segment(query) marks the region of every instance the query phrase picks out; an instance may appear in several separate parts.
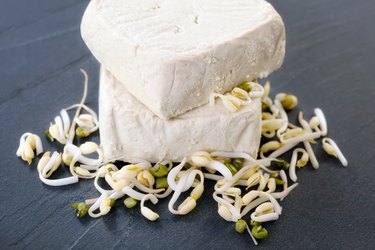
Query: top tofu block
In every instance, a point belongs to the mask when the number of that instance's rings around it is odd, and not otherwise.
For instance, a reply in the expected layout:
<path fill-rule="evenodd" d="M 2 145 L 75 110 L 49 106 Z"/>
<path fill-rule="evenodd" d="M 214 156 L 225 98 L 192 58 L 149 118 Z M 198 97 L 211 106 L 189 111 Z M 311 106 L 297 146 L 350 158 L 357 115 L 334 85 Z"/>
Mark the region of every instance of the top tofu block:
<path fill-rule="evenodd" d="M 85 12 L 81 26 L 82 37 L 91 51 L 101 64 L 126 86 L 127 90 L 160 118 L 168 119 L 208 103 L 210 93 L 215 92 L 224 93 L 243 81 L 266 77 L 282 65 L 285 52 L 285 32 L 282 19 L 270 4 L 262 0 L 141 0 L 92 0 Z"/>

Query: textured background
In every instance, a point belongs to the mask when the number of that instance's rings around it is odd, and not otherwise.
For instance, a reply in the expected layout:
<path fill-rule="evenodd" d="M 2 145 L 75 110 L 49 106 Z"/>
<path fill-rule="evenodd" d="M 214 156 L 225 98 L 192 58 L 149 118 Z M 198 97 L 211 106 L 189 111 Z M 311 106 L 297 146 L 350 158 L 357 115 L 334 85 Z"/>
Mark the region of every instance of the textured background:
<path fill-rule="evenodd" d="M 98 64 L 88 51 L 80 37 L 79 28 L 81 16 L 88 1 L 66 0 L 0 0 L 0 133 L 1 151 L 0 165 L 2 178 L 0 184 L 0 248 L 61 249 L 102 248 L 150 248 L 167 249 L 186 248 L 238 249 L 254 247 L 249 236 L 235 233 L 232 225 L 220 219 L 216 213 L 216 204 L 210 196 L 212 189 L 211 182 L 196 210 L 187 216 L 179 217 L 168 214 L 166 201 L 160 203 L 156 208 L 162 219 L 154 224 L 146 221 L 137 209 L 127 211 L 120 202 L 108 216 L 98 219 L 76 219 L 74 213 L 69 207 L 71 202 L 97 196 L 90 181 L 82 181 L 78 184 L 62 188 L 44 186 L 38 179 L 35 163 L 30 167 L 15 156 L 19 137 L 25 131 L 41 134 L 61 108 L 79 101 L 82 89 L 82 78 L 78 68 L 85 68 L 91 77 L 88 104 L 97 109 L 98 79 Z M 284 213 L 277 222 L 268 224 L 269 238 L 261 242 L 259 249 L 267 248 L 274 249 L 366 249 L 375 247 L 375 168 L 374 164 L 375 110 L 375 0 L 320 0 L 310 1 L 288 0 L 279 1 L 273 0 L 274 5 L 284 19 L 287 32 L 287 56 L 283 67 L 270 78 L 274 87 L 272 93 L 283 91 L 295 93 L 300 99 L 300 107 L 309 117 L 314 107 L 319 106 L 324 110 L 328 119 L 330 137 L 334 138 L 348 158 L 350 164 L 348 168 L 341 167 L 338 161 L 325 155 L 319 147 L 315 147 L 322 167 L 316 172 L 310 165 L 298 173 L 300 186 L 282 203 Z M 42 137 L 46 149 L 56 148 Z M 62 168 L 58 175 L 68 175 L 67 171 Z"/>

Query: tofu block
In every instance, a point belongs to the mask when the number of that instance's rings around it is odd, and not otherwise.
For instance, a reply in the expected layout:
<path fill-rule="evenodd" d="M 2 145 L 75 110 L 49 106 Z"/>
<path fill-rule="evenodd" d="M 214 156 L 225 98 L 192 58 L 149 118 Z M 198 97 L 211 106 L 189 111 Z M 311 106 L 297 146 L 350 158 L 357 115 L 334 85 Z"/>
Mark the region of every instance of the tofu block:
<path fill-rule="evenodd" d="M 283 20 L 270 4 L 262 0 L 152 0 L 92 0 L 86 10 L 81 25 L 81 31 L 83 39 L 95 57 L 108 70 L 127 88 L 130 93 L 161 118 L 168 119 L 208 103 L 210 93 L 215 92 L 224 93 L 245 80 L 250 80 L 266 77 L 281 66 L 284 59 L 285 49 L 285 34 Z"/>
<path fill-rule="evenodd" d="M 158 117 L 128 92 L 126 88 L 107 71 L 102 70 L 100 80 L 99 108 L 100 132 L 100 141 L 106 160 L 111 160 L 115 158 L 120 158 L 129 162 L 135 162 L 140 159 L 156 162 L 165 159 L 177 162 L 194 152 L 200 150 L 216 151 L 245 152 L 255 157 L 260 143 L 261 131 L 261 104 L 259 99 L 255 99 L 252 104 L 243 107 L 237 113 L 230 113 L 218 99 L 216 106 L 205 105 L 187 112 L 179 117 L 167 120 Z"/>

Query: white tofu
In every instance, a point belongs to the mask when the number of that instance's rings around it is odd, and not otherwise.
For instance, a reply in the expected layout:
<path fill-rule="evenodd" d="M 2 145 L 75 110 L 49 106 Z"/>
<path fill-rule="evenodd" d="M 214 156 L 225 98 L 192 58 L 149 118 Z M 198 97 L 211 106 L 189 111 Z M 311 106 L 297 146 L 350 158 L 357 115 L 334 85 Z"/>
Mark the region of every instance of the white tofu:
<path fill-rule="evenodd" d="M 282 65 L 285 52 L 285 34 L 282 19 L 270 4 L 262 0 L 141 0 L 92 0 L 84 15 L 81 26 L 82 36 L 88 47 L 101 64 L 126 86 L 129 92 L 161 118 L 171 118 L 208 103 L 210 92 L 226 92 L 242 81 L 265 77 Z"/>
<path fill-rule="evenodd" d="M 165 159 L 177 162 L 199 150 L 241 152 L 248 153 L 255 157 L 259 148 L 261 133 L 261 104 L 259 98 L 250 105 L 244 106 L 237 113 L 229 113 L 218 99 L 216 106 L 205 105 L 190 111 L 176 118 L 166 120 L 158 117 L 129 93 L 124 86 L 107 71 L 102 70 L 100 82 L 99 114 L 100 126 L 100 136 L 101 144 L 106 160 L 110 160 L 119 157 L 125 161 L 132 162 L 142 159 L 154 162 Z"/>

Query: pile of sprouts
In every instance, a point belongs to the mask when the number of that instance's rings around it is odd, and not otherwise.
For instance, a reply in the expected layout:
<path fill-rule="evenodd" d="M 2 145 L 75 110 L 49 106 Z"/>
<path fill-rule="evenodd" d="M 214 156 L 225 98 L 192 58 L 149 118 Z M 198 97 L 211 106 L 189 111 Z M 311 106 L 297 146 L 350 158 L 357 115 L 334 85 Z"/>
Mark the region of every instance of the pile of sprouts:
<path fill-rule="evenodd" d="M 277 94 L 273 101 L 269 96 L 270 86 L 268 81 L 263 88 L 258 82 L 244 82 L 227 94 L 211 94 L 210 105 L 215 105 L 215 98 L 220 98 L 226 108 L 231 112 L 236 112 L 246 105 L 252 105 L 252 99 L 261 98 L 262 108 L 262 144 L 259 149 L 259 156 L 255 157 L 243 152 L 217 152 L 197 151 L 186 157 L 177 166 L 165 158 L 154 164 L 144 160 L 127 164 L 122 162 L 122 168 L 113 162 L 121 160 L 120 158 L 105 162 L 101 146 L 88 140 L 80 145 L 73 145 L 75 135 L 83 139 L 99 129 L 98 115 L 90 108 L 85 105 L 88 85 L 88 77 L 85 71 L 81 70 L 84 76 L 84 92 L 81 102 L 61 110 L 45 132 L 46 137 L 63 145 L 63 152 L 44 152 L 37 165 L 40 180 L 46 185 L 61 186 L 77 183 L 81 179 L 93 179 L 95 188 L 100 195 L 96 198 L 74 203 L 70 206 L 75 209 L 78 218 L 88 215 L 95 218 L 108 214 L 116 201 L 122 200 L 126 208 L 134 208 L 139 202 L 141 214 L 150 221 L 159 220 L 159 215 L 146 205 L 147 200 L 156 205 L 157 200 L 169 197 L 168 211 L 176 215 L 186 215 L 194 209 L 204 190 L 205 179 L 214 180 L 215 184 L 212 196 L 217 203 L 217 213 L 226 221 L 235 223 L 235 230 L 240 234 L 246 230 L 256 246 L 258 240 L 267 237 L 268 232 L 262 223 L 277 220 L 282 214 L 281 201 L 298 186 L 296 170 L 302 168 L 309 162 L 316 169 L 320 167 L 313 150 L 313 145 L 317 143 L 317 139 L 322 138 L 323 149 L 330 155 L 338 158 L 345 167 L 349 164 L 335 142 L 327 137 L 328 129 L 325 117 L 321 109 L 317 108 L 314 111 L 315 115 L 308 122 L 301 111 L 298 116 L 299 125 L 293 124 L 289 121 L 287 111 L 297 106 L 298 100 L 294 95 L 282 93 Z M 39 136 L 32 133 L 25 133 L 21 137 L 17 155 L 30 165 L 35 157 L 43 153 L 43 146 Z M 71 176 L 58 179 L 51 179 L 52 174 L 63 164 L 68 165 Z M 186 192 L 191 192 L 181 203 L 177 205 L 180 195 Z M 291 151 L 291 158 L 286 160 L 285 153 Z M 75 111 L 74 118 L 70 118 L 68 111 Z M 103 182 L 107 184 L 107 188 L 103 187 Z M 92 158 L 93 153 L 96 157 Z"/>

